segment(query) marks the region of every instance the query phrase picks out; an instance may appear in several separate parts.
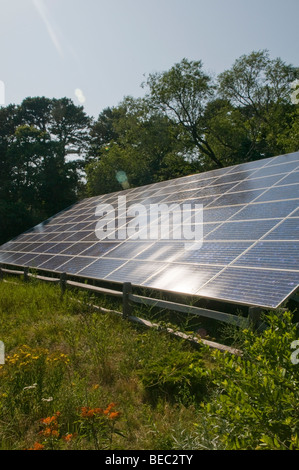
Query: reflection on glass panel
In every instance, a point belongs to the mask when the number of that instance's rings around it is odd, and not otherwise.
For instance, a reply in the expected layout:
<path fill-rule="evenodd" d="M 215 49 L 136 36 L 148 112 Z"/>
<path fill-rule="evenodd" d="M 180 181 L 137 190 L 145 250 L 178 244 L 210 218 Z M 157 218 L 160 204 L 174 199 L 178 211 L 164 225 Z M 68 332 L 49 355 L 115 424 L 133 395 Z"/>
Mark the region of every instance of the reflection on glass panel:
<path fill-rule="evenodd" d="M 281 175 L 276 175 L 272 176 L 259 178 L 251 178 L 247 180 L 243 181 L 235 186 L 228 192 L 247 191 L 258 189 L 266 189 L 271 187 L 272 185 L 281 180 Z"/>
<path fill-rule="evenodd" d="M 213 202 L 208 206 L 210 207 L 215 207 L 231 205 L 237 205 L 246 204 L 254 200 L 260 196 L 264 191 L 263 189 L 258 189 L 260 190 L 246 191 L 238 192 L 226 194 L 218 198 Z"/>
<path fill-rule="evenodd" d="M 145 282 L 147 278 L 148 278 L 165 267 L 165 263 L 150 262 L 144 261 L 129 261 L 121 267 L 104 278 L 116 282 L 123 282 L 125 281 L 130 282 L 133 284 L 140 285 Z"/>
<path fill-rule="evenodd" d="M 195 266 L 177 263 L 168 264 L 167 267 L 146 281 L 145 285 L 153 288 L 171 291 L 188 294 L 195 294 L 199 289 L 203 285 L 221 271 L 222 267 L 199 265 Z"/>

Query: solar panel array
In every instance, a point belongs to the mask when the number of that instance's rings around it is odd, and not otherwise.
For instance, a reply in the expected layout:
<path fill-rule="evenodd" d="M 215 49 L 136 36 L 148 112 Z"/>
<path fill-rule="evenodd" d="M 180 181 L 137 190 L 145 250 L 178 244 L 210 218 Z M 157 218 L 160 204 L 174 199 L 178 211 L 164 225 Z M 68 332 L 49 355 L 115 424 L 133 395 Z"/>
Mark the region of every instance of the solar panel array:
<path fill-rule="evenodd" d="M 299 152 L 251 162 L 114 193 L 85 199 L 0 247 L 0 263 L 24 266 L 78 275 L 87 278 L 123 283 L 130 282 L 135 285 L 241 304 L 265 307 L 279 307 L 299 286 Z M 99 219 L 96 213 L 97 204 L 110 204 L 117 208 L 118 196 L 126 196 L 127 205 L 141 203 L 149 212 L 150 204 L 177 204 L 180 209 L 183 204 L 203 204 L 203 243 L 198 249 L 186 250 L 185 240 L 164 239 L 162 215 L 159 220 L 160 230 L 158 238 L 154 240 L 147 237 L 137 238 L 131 235 L 123 239 L 98 240 L 96 226 Z M 121 221 L 125 230 L 130 222 L 129 218 Z M 195 213 L 190 212 L 190 221 Z"/>

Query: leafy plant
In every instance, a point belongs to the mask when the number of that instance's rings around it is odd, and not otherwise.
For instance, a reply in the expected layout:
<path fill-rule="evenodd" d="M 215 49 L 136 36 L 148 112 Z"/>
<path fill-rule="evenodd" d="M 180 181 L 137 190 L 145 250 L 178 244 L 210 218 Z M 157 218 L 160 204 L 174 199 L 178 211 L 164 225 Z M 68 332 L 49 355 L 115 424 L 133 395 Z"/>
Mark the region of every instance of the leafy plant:
<path fill-rule="evenodd" d="M 208 375 L 200 353 L 181 351 L 170 351 L 163 355 L 158 359 L 150 360 L 142 364 L 143 368 L 138 372 L 148 394 L 155 400 L 161 396 L 174 401 L 177 400 L 183 404 L 187 405 L 197 400 L 201 399 L 207 390 Z"/>
<path fill-rule="evenodd" d="M 243 356 L 226 355 L 216 350 L 212 355 L 215 362 L 215 369 L 211 371 L 217 390 L 213 400 L 204 406 L 204 410 L 212 423 L 217 424 L 216 429 L 225 427 L 225 432 L 219 437 L 226 449 L 299 449 L 299 366 L 291 362 L 291 343 L 296 340 L 298 333 L 289 311 L 282 314 L 272 313 L 264 316 L 269 327 L 259 336 L 253 331 L 243 330 Z"/>

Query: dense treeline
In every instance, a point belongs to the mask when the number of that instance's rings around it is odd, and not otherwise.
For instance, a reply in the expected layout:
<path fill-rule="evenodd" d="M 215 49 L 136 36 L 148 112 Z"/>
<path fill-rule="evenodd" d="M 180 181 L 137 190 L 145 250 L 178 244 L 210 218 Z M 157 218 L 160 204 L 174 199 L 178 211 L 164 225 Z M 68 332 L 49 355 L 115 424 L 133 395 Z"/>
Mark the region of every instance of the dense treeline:
<path fill-rule="evenodd" d="M 89 117 L 81 106 L 76 106 L 69 98 L 51 99 L 43 97 L 26 98 L 19 106 L 13 105 L 0 108 L 0 244 L 37 223 L 53 215 L 81 198 L 119 190 L 123 187 L 137 186 L 198 172 L 299 150 L 299 110 L 296 87 L 299 83 L 299 69 L 278 59 L 271 59 L 268 51 L 260 51 L 239 57 L 230 69 L 215 77 L 206 73 L 201 62 L 184 59 L 167 71 L 150 74 L 142 85 L 145 91 L 144 98 L 125 97 L 118 106 L 104 109 L 96 119 Z"/>

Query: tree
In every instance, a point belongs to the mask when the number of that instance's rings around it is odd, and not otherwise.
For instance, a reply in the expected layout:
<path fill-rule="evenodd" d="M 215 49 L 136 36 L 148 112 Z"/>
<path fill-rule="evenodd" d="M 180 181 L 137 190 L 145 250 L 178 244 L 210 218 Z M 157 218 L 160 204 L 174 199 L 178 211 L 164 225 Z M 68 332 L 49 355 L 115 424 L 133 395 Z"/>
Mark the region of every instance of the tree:
<path fill-rule="evenodd" d="M 279 58 L 271 59 L 268 51 L 264 50 L 241 56 L 236 60 L 232 68 L 218 75 L 218 93 L 221 98 L 227 100 L 233 107 L 241 112 L 243 127 L 247 128 L 248 137 L 251 142 L 244 159 L 248 160 L 272 155 L 285 151 L 280 144 L 279 134 L 286 128 L 290 127 L 292 123 L 290 113 L 292 109 L 290 89 L 290 85 L 299 73 L 299 69 L 285 63 Z"/>
<path fill-rule="evenodd" d="M 189 144 L 196 147 L 199 154 L 199 158 L 211 161 L 217 167 L 222 167 L 223 164 L 216 155 L 205 136 L 206 132 L 206 125 L 204 117 L 206 106 L 213 96 L 214 88 L 211 77 L 206 74 L 203 70 L 201 61 L 188 61 L 185 57 L 181 62 L 176 64 L 168 71 L 150 74 L 144 86 L 149 87 L 148 101 L 153 108 L 162 111 L 174 123 L 180 127 L 181 132 L 188 136 Z"/>
<path fill-rule="evenodd" d="M 0 213 L 2 232 L 0 236 L 1 242 L 5 241 L 10 235 L 16 234 L 13 224 L 13 214 L 17 215 L 15 226 L 25 230 L 31 226 L 53 215 L 76 201 L 81 187 L 85 158 L 89 143 L 89 133 L 90 119 L 84 112 L 82 107 L 75 106 L 70 99 L 64 98 L 59 100 L 42 97 L 26 98 L 19 106 L 10 106 L 0 109 Z"/>
<path fill-rule="evenodd" d="M 294 152 L 299 150 L 299 80 L 295 80 L 295 81 L 291 83 L 291 101 L 295 108 L 292 112 L 291 117 L 291 125 L 289 128 L 285 129 L 281 136 L 280 135 L 280 140 L 285 149 L 286 152 Z"/>
<path fill-rule="evenodd" d="M 101 113 L 91 132 L 92 136 L 92 149 L 90 153 L 94 155 L 86 169 L 87 173 L 87 188 L 89 196 L 119 190 L 124 186 L 122 180 L 118 180 L 118 174 L 126 174 L 126 183 L 133 187 L 152 183 L 157 181 L 187 174 L 194 171 L 194 165 L 186 160 L 182 142 L 178 137 L 178 129 L 168 117 L 157 111 L 150 110 L 145 100 L 126 97 L 117 108 Z"/>
<path fill-rule="evenodd" d="M 233 165 L 244 161 L 247 154 L 251 148 L 251 140 L 248 134 L 248 130 L 241 111 L 233 106 L 226 100 L 218 98 L 208 103 L 205 111 L 206 133 L 206 138 L 218 157 L 225 165 Z"/>
<path fill-rule="evenodd" d="M 120 109 L 115 107 L 113 108 L 108 107 L 103 110 L 100 114 L 96 122 L 92 125 L 90 133 L 90 140 L 89 157 L 93 158 L 99 156 L 104 147 L 110 144 L 110 142 L 116 142 L 120 136 L 115 128 L 115 123 L 120 117 Z"/>

